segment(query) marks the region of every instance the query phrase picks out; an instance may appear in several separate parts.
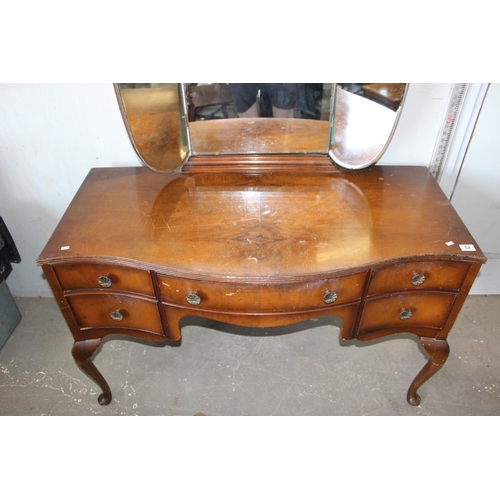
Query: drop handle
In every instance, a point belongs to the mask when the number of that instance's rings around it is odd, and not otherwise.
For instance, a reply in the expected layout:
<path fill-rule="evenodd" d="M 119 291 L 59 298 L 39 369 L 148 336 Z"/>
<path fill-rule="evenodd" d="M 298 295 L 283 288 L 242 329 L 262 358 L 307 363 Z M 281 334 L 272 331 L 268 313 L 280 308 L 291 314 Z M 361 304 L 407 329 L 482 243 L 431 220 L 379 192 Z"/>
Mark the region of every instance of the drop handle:
<path fill-rule="evenodd" d="M 415 273 L 411 280 L 411 283 L 416 286 L 421 285 L 425 282 L 426 278 L 425 274 Z"/>
<path fill-rule="evenodd" d="M 112 283 L 112 282 L 108 275 L 102 275 L 97 278 L 97 280 L 100 286 L 106 288 L 111 287 Z"/>
<path fill-rule="evenodd" d="M 197 292 L 193 292 L 186 295 L 186 301 L 191 305 L 197 306 L 198 305 L 201 303 L 201 298 L 198 294 Z"/>
<path fill-rule="evenodd" d="M 119 310 L 112 311 L 110 314 L 110 316 L 113 320 L 118 322 L 123 320 L 123 316 L 120 310 L 118 309 Z"/>
<path fill-rule="evenodd" d="M 323 301 L 327 304 L 329 304 L 333 303 L 337 300 L 338 296 L 336 292 L 332 291 L 326 291 L 323 297 Z"/>
<path fill-rule="evenodd" d="M 411 318 L 413 314 L 412 311 L 411 311 L 407 309 L 402 309 L 399 316 L 401 320 L 407 320 Z"/>

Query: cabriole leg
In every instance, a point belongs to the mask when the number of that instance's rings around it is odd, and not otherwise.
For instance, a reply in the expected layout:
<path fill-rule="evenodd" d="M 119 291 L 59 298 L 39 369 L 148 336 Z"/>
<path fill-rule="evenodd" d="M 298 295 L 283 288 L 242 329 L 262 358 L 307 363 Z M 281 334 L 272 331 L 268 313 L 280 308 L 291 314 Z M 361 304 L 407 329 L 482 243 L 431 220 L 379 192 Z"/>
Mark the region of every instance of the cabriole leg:
<path fill-rule="evenodd" d="M 438 371 L 444 364 L 448 357 L 450 351 L 448 342 L 445 340 L 438 340 L 431 338 L 426 338 L 422 337 L 420 340 L 422 345 L 430 357 L 430 359 L 411 384 L 407 394 L 407 399 L 410 404 L 417 407 L 421 402 L 421 398 L 416 392 L 421 385 Z"/>
<path fill-rule="evenodd" d="M 72 350 L 72 354 L 75 361 L 85 374 L 89 376 L 100 387 L 103 392 L 98 398 L 99 405 L 107 405 L 111 402 L 112 396 L 109 385 L 90 359 L 92 355 L 99 346 L 101 342 L 101 339 L 92 339 L 90 340 L 78 341 L 74 343 Z"/>

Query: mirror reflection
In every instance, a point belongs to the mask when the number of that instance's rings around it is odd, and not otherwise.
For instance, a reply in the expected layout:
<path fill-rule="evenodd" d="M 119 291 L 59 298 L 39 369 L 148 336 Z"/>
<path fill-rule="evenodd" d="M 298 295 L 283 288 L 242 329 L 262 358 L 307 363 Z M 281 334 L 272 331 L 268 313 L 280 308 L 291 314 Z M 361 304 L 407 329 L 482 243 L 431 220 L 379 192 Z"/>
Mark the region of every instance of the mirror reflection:
<path fill-rule="evenodd" d="M 154 170 L 166 172 L 179 168 L 188 159 L 188 150 L 187 141 L 183 119 L 184 114 L 182 100 L 177 83 L 142 84 L 138 83 L 120 83 L 115 86 L 118 99 L 128 134 L 135 149 L 142 162 Z"/>
<path fill-rule="evenodd" d="M 314 83 L 190 83 L 185 85 L 192 150 L 194 155 L 217 154 L 318 153 L 326 154 L 328 150 L 332 100 L 332 84 Z"/>
<path fill-rule="evenodd" d="M 367 167 L 375 163 L 381 157 L 394 133 L 407 90 L 407 84 L 401 83 L 338 83 L 336 90 L 334 132 L 334 140 L 329 154 L 334 163 L 342 167 L 352 169 L 359 169 Z"/>
<path fill-rule="evenodd" d="M 191 122 L 210 119 L 271 117 L 278 118 L 296 118 L 329 120 L 330 114 L 330 104 L 332 84 L 312 83 L 190 83 L 186 85 L 189 120 Z"/>

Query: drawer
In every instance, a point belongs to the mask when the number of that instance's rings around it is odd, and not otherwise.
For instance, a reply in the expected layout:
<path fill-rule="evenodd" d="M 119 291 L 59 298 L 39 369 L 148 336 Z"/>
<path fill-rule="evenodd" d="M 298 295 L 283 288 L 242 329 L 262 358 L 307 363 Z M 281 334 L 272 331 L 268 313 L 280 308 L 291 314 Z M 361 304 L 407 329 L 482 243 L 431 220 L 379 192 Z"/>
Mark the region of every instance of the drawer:
<path fill-rule="evenodd" d="M 93 294 L 72 295 L 66 297 L 72 309 L 78 324 L 82 328 L 114 327 L 147 330 L 163 336 L 163 331 L 156 301 L 116 294 L 103 294 L 95 293 Z"/>
<path fill-rule="evenodd" d="M 456 295 L 451 293 L 413 293 L 396 295 L 388 297 L 367 299 L 365 303 L 359 329 L 359 333 L 388 328 L 399 328 L 402 333 L 409 327 L 441 328 L 447 318 L 455 299 Z"/>
<path fill-rule="evenodd" d="M 154 297 L 155 295 L 150 274 L 148 271 L 141 270 L 124 266 L 103 264 L 66 264 L 59 266 L 54 266 L 54 270 L 64 291 L 69 291 L 83 289 L 115 290 L 136 292 Z"/>
<path fill-rule="evenodd" d="M 373 275 L 369 286 L 368 295 L 401 290 L 432 289 L 438 289 L 458 291 L 460 288 L 469 269 L 469 265 L 455 262 L 425 261 L 420 262 L 402 263 L 376 270 Z"/>
<path fill-rule="evenodd" d="M 286 311 L 315 309 L 360 300 L 366 278 L 366 271 L 355 275 L 331 279 L 301 283 L 277 284 L 256 284 L 220 283 L 199 281 L 158 276 L 162 298 L 163 302 L 187 307 L 192 306 L 201 308 L 230 311 Z"/>

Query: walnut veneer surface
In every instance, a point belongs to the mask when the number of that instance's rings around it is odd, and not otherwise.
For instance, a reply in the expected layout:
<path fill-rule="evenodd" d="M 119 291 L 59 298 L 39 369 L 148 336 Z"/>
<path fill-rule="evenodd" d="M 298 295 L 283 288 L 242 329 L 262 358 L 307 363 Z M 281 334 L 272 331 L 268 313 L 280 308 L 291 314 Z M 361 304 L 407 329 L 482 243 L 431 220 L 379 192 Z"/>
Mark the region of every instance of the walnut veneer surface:
<path fill-rule="evenodd" d="M 338 170 L 326 159 L 317 161 L 310 172 L 303 166 L 294 171 L 254 172 L 209 172 L 202 168 L 167 174 L 157 174 L 146 168 L 92 168 L 37 261 L 42 266 L 75 340 L 73 355 L 78 365 L 101 387 L 100 404 L 111 402 L 111 389 L 90 358 L 105 335 L 119 333 L 157 342 L 180 340 L 179 320 L 184 316 L 197 315 L 237 325 L 264 327 L 288 324 L 323 315 L 335 315 L 342 319 L 341 338 L 367 340 L 395 333 L 410 332 L 418 336 L 430 359 L 411 385 L 406 399 L 413 405 L 419 404 L 418 387 L 441 367 L 449 354 L 447 336 L 485 257 L 426 167 L 375 166 L 359 171 Z M 476 250 L 462 250 L 459 245 L 472 245 Z M 324 161 L 324 172 L 317 166 Z"/>

